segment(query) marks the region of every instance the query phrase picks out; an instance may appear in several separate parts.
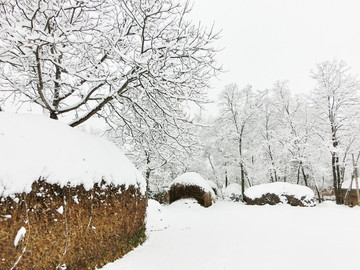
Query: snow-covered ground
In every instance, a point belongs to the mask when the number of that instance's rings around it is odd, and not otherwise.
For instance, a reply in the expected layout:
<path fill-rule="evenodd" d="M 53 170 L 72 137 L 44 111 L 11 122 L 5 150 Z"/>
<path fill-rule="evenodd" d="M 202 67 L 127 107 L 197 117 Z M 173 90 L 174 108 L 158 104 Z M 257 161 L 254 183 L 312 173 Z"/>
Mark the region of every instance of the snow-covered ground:
<path fill-rule="evenodd" d="M 128 254 L 123 258 L 102 268 L 102 270 L 235 270 L 239 269 L 248 270 L 298 270 L 306 270 L 319 269 L 323 270 L 342 269 L 356 269 L 358 265 L 360 234 L 360 207 L 351 208 L 344 206 L 337 206 L 330 201 L 311 208 L 292 207 L 288 205 L 266 206 L 247 206 L 241 203 L 219 201 L 209 208 L 204 208 L 190 200 L 182 200 L 163 207 L 150 200 L 148 223 L 148 239 L 145 243 Z"/>

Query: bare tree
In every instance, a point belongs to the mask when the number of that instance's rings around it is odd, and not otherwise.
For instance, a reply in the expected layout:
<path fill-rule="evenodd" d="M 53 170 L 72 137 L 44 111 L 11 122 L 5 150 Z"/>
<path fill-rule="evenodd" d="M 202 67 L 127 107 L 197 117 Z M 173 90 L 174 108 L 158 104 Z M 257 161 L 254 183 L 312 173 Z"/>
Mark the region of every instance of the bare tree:
<path fill-rule="evenodd" d="M 216 52 L 212 43 L 219 38 L 218 33 L 193 24 L 185 18 L 190 11 L 189 4 L 176 4 L 171 0 L 147 0 L 143 1 L 129 0 L 101 0 L 85 1 L 63 0 L 17 0 L 0 3 L 0 79 L 1 91 L 0 104 L 7 105 L 10 101 L 15 102 L 17 108 L 28 102 L 43 109 L 53 119 L 64 117 L 71 119 L 70 126 L 77 126 L 97 114 L 107 116 L 109 112 L 116 111 L 120 117 L 126 117 L 129 109 L 134 114 L 144 116 L 142 104 L 145 99 L 164 115 L 178 117 L 172 112 L 177 111 L 188 102 L 202 102 L 204 98 L 204 89 L 208 84 L 209 80 L 219 69 L 215 64 L 214 56 Z"/>
<path fill-rule="evenodd" d="M 343 155 L 343 161 L 345 162 L 347 154 L 353 141 L 354 131 L 357 126 L 356 124 L 359 106 L 359 95 L 360 85 L 357 79 L 349 73 L 349 69 L 346 64 L 342 61 L 333 60 L 324 62 L 317 65 L 316 71 L 312 72 L 311 76 L 317 83 L 317 87 L 312 94 L 312 101 L 319 112 L 317 116 L 319 120 L 318 134 L 323 137 L 325 142 L 329 141 L 329 147 L 331 155 L 331 160 L 333 184 L 337 204 L 343 203 L 340 189 L 344 179 L 345 163 L 341 164 L 341 155 Z"/>
<path fill-rule="evenodd" d="M 219 103 L 220 111 L 220 115 L 218 119 L 218 122 L 221 126 L 223 130 L 223 136 L 229 140 L 234 140 L 238 152 L 240 171 L 240 178 L 242 189 L 242 193 L 244 193 L 247 174 L 245 166 L 245 160 L 243 150 L 246 144 L 245 139 L 253 130 L 253 126 L 251 122 L 253 121 L 257 111 L 261 104 L 262 98 L 263 97 L 262 93 L 257 93 L 252 90 L 251 86 L 248 86 L 241 90 L 240 90 L 236 84 L 230 84 L 225 87 L 223 92 L 221 93 Z"/>

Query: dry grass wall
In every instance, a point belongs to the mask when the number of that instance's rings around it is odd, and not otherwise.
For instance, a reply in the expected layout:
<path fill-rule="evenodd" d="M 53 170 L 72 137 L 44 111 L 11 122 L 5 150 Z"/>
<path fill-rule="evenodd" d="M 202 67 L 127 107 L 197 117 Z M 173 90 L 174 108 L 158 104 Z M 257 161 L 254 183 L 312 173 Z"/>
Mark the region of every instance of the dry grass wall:
<path fill-rule="evenodd" d="M 284 198 L 280 198 L 278 195 L 271 193 L 267 193 L 260 196 L 262 197 L 252 199 L 248 197 L 244 196 L 244 201 L 249 205 L 266 205 L 264 204 L 274 205 L 278 204 L 283 201 L 292 206 L 299 206 L 304 207 L 311 206 L 315 206 L 315 200 L 313 199 L 309 199 L 311 200 L 306 199 L 306 196 L 304 196 L 299 199 L 292 195 L 280 195 Z"/>
<path fill-rule="evenodd" d="M 194 185 L 186 185 L 176 184 L 172 186 L 171 187 L 169 191 L 169 197 L 170 203 L 180 199 L 191 198 L 196 199 L 199 204 L 205 207 L 208 207 L 212 205 L 213 199 L 210 192 L 205 192 L 201 187 Z"/>
<path fill-rule="evenodd" d="M 147 199 L 133 186 L 128 187 L 108 185 L 104 182 L 94 185 L 93 189 L 86 191 L 83 186 L 71 187 L 63 187 L 49 184 L 44 181 L 38 181 L 33 184 L 31 193 L 17 194 L 15 198 L 0 198 L 0 269 L 10 269 L 16 265 L 15 269 L 93 269 L 121 257 L 145 240 L 145 227 L 144 220 L 146 211 Z M 17 246 L 14 245 L 14 240 L 22 226 L 27 230 L 23 239 L 19 241 Z"/>

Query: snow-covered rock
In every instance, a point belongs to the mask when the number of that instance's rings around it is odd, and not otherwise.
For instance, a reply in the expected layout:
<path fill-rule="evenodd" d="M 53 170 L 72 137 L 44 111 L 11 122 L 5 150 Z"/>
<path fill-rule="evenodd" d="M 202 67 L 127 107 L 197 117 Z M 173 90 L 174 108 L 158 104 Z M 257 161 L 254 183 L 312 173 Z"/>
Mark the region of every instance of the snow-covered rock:
<path fill-rule="evenodd" d="M 21 114 L 16 114 L 0 112 L 0 196 L 4 197 L 18 193 L 30 191 L 32 183 L 41 177 L 51 184 L 67 185 L 69 182 L 71 186 L 83 184 L 86 190 L 92 188 L 94 183 L 104 180 L 109 183 L 128 186 L 133 185 L 140 188 L 143 194 L 146 189 L 146 183 L 142 176 L 120 149 L 110 142 L 101 138 L 85 134 L 59 121 L 49 119 L 41 116 Z"/>
<path fill-rule="evenodd" d="M 314 192 L 308 187 L 299 185 L 282 182 L 277 182 L 273 183 L 256 185 L 245 190 L 244 197 L 245 201 L 249 204 L 259 204 L 257 205 L 271 204 L 286 203 L 295 206 L 315 206 Z"/>
<path fill-rule="evenodd" d="M 224 199 L 229 200 L 236 201 L 240 201 L 242 197 L 241 185 L 240 185 L 236 183 L 233 183 L 229 185 L 223 190 L 223 193 Z"/>

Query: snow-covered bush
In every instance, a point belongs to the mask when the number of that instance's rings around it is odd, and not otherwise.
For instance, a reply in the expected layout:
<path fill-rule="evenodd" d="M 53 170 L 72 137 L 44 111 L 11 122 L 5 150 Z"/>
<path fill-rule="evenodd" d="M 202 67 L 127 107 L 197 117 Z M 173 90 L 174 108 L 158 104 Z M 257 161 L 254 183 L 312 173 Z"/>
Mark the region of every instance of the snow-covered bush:
<path fill-rule="evenodd" d="M 229 185 L 223 190 L 223 196 L 225 200 L 240 201 L 242 200 L 242 194 L 241 187 L 240 185 L 236 183 L 233 183 Z"/>
<path fill-rule="evenodd" d="M 198 174 L 194 172 L 188 172 L 181 175 L 174 179 L 174 180 L 170 185 L 169 195 L 170 203 L 180 199 L 189 198 L 193 198 L 197 200 L 199 204 L 205 207 L 210 207 L 215 200 L 215 194 L 213 190 L 209 184 L 208 181 Z"/>
<path fill-rule="evenodd" d="M 284 204 L 289 204 L 293 206 L 315 206 L 315 200 L 314 193 L 309 187 L 299 185 L 281 182 L 274 182 L 276 183 L 263 184 L 254 186 L 247 189 L 244 194 L 244 199 L 247 204 L 254 205 L 261 205 L 268 204 L 273 205 L 281 203 Z"/>
<path fill-rule="evenodd" d="M 109 142 L 96 137 L 84 134 L 58 121 L 47 119 L 40 116 L 11 114 L 0 112 L 0 234 L 0 269 L 45 269 L 66 268 L 73 269 L 93 269 L 122 256 L 145 239 L 145 226 L 144 222 L 147 202 L 145 194 L 146 188 L 144 179 L 134 166 L 115 145 Z"/>

